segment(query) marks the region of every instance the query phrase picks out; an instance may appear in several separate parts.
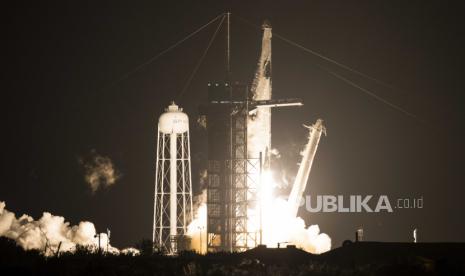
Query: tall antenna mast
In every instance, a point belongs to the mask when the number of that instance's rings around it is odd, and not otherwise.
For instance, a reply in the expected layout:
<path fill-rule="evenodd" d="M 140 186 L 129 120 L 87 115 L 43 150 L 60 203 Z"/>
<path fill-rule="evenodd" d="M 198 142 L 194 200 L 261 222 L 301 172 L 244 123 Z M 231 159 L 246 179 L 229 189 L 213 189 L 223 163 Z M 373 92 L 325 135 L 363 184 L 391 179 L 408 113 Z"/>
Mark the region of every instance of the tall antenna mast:
<path fill-rule="evenodd" d="M 230 76 L 230 14 L 232 13 L 228 12 L 227 13 L 227 54 L 226 66 L 227 74 L 227 78 L 229 82 Z"/>

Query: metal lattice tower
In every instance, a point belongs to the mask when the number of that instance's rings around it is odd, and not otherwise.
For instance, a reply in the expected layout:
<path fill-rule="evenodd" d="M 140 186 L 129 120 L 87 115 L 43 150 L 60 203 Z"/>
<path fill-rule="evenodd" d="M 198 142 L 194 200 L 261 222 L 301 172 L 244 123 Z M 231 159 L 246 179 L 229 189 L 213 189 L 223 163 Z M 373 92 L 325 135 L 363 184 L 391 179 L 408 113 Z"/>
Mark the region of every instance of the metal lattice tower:
<path fill-rule="evenodd" d="M 153 237 L 154 247 L 164 253 L 173 255 L 186 248 L 187 240 L 186 234 L 188 225 L 193 220 L 190 151 L 189 130 L 189 125 L 188 116 L 173 102 L 160 117 L 158 124 L 157 147 L 155 187 L 154 212 Z"/>
<path fill-rule="evenodd" d="M 247 121 L 249 110 L 248 90 L 246 86 L 238 83 L 231 85 L 227 82 L 223 83 L 209 84 L 209 103 L 201 107 L 201 113 L 206 122 L 208 139 L 208 170 L 207 203 L 207 248 L 209 252 L 226 251 L 242 251 L 257 246 L 259 242 L 259 234 L 258 227 L 259 221 L 258 214 L 251 214 L 251 210 L 256 208 L 257 200 L 258 180 L 260 165 L 259 158 L 248 156 L 247 143 Z"/>
<path fill-rule="evenodd" d="M 227 176 L 230 182 L 231 196 L 230 195 L 231 209 L 231 244 L 233 251 L 243 251 L 258 245 L 259 237 L 258 227 L 259 219 L 257 212 L 251 213 L 255 211 L 257 206 L 257 193 L 259 185 L 259 167 L 260 165 L 258 157 L 252 158 L 248 158 L 247 141 L 247 130 L 248 106 L 246 101 L 245 104 L 236 105 L 231 120 L 231 158 L 226 160 Z"/>
<path fill-rule="evenodd" d="M 243 251 L 259 245 L 261 240 L 261 222 L 259 201 L 260 177 L 262 165 L 269 163 L 269 153 L 271 141 L 271 107 L 292 106 L 303 105 L 299 99 L 289 99 L 275 100 L 271 99 L 271 27 L 268 23 L 263 25 L 264 34 L 262 41 L 262 49 L 254 81 L 251 90 L 245 85 L 238 82 L 230 83 L 231 78 L 229 64 L 230 57 L 229 42 L 229 15 L 228 13 L 227 52 L 227 75 L 225 83 L 209 83 L 208 102 L 200 107 L 201 121 L 206 123 L 208 146 L 207 227 L 207 248 L 209 252 L 225 251 L 232 252 Z M 265 157 L 265 164 L 261 159 L 263 153 Z"/>

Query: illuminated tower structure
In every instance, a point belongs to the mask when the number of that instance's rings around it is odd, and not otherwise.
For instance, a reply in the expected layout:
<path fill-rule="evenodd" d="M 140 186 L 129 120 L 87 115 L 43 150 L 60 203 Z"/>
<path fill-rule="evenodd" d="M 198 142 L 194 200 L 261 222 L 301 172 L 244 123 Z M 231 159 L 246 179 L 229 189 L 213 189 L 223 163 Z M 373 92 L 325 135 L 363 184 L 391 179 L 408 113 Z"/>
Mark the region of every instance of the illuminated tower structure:
<path fill-rule="evenodd" d="M 226 81 L 208 84 L 208 102 L 200 107 L 200 120 L 207 128 L 208 154 L 207 215 L 207 251 L 212 252 L 224 251 L 229 252 L 240 252 L 254 247 L 260 244 L 261 237 L 260 220 L 258 206 L 260 179 L 259 174 L 263 163 L 260 162 L 260 155 L 265 155 L 264 161 L 268 159 L 267 155 L 271 141 L 271 107 L 303 105 L 300 99 L 271 100 L 271 27 L 269 23 L 263 25 L 264 36 L 262 42 L 262 50 L 253 84 L 250 90 L 245 84 L 238 82 L 231 82 L 229 72 L 229 15 L 228 13 L 227 66 L 227 74 Z"/>
<path fill-rule="evenodd" d="M 206 121 L 208 145 L 208 168 L 207 205 L 207 251 L 212 252 L 225 251 L 229 252 L 246 250 L 259 244 L 258 228 L 250 225 L 251 215 L 248 211 L 251 206 L 256 206 L 257 202 L 258 183 L 257 174 L 259 172 L 260 164 L 258 156 L 247 156 L 247 121 L 249 109 L 248 90 L 245 85 L 237 83 L 231 85 L 228 81 L 219 83 L 210 83 L 208 91 L 208 103 L 200 107 L 201 118 Z"/>
<path fill-rule="evenodd" d="M 193 220 L 190 152 L 189 129 L 189 123 L 188 116 L 173 102 L 160 117 L 158 123 L 156 170 L 154 208 L 153 241 L 154 247 L 165 254 L 175 255 L 181 250 L 186 249 L 186 236 L 188 224 Z"/>

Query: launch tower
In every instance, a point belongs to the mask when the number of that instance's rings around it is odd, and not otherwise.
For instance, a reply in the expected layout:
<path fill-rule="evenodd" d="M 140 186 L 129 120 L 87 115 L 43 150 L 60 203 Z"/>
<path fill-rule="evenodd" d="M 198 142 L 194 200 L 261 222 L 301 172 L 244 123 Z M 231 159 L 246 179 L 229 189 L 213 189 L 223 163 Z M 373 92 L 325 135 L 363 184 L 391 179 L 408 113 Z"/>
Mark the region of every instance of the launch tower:
<path fill-rule="evenodd" d="M 224 251 L 231 252 L 243 251 L 259 245 L 261 240 L 260 211 L 258 204 L 260 189 L 260 174 L 264 163 L 260 157 L 264 156 L 263 160 L 267 160 L 267 154 L 270 150 L 271 138 L 271 107 L 302 105 L 301 100 L 297 99 L 271 100 L 271 27 L 268 22 L 263 25 L 262 51 L 254 81 L 250 90 L 245 84 L 238 82 L 230 82 L 229 69 L 229 15 L 228 13 L 227 66 L 228 77 L 226 82 L 208 83 L 208 102 L 200 107 L 201 121 L 206 123 L 208 142 L 208 168 L 207 205 L 207 251 L 212 252 Z"/>

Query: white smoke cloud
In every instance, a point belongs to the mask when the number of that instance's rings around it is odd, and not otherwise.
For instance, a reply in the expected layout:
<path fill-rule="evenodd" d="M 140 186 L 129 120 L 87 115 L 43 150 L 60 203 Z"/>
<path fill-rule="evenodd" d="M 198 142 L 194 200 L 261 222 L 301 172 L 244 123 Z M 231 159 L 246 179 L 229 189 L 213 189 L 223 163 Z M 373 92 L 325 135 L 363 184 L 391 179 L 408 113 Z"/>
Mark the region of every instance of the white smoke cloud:
<path fill-rule="evenodd" d="M 292 244 L 308 252 L 316 254 L 321 254 L 331 249 L 331 239 L 327 234 L 321 233 L 318 225 L 313 225 L 307 226 L 304 220 L 292 212 L 292 205 L 282 196 L 277 195 L 278 191 L 277 189 L 280 185 L 273 176 L 272 171 L 264 171 L 262 177 L 262 183 L 260 197 L 259 199 L 261 208 L 263 231 L 263 243 L 269 247 L 276 247 L 280 244 Z"/>
<path fill-rule="evenodd" d="M 289 186 L 290 184 L 286 170 L 282 169 L 281 177 L 281 181 L 277 183 L 281 183 L 283 184 L 278 187 L 280 188 L 285 188 Z"/>
<path fill-rule="evenodd" d="M 331 239 L 326 233 L 320 233 L 319 225 L 311 225 L 307 227 L 305 222 L 302 218 L 294 216 L 291 213 L 289 203 L 282 198 L 275 198 L 268 204 L 265 203 L 264 216 L 264 243 L 270 247 L 276 247 L 278 243 L 285 243 L 292 244 L 308 252 L 316 254 L 320 254 L 330 250 L 331 248 Z"/>
<path fill-rule="evenodd" d="M 207 127 L 207 120 L 205 115 L 200 115 L 197 120 L 198 125 L 203 129 L 206 129 Z"/>
<path fill-rule="evenodd" d="M 15 214 L 7 210 L 5 202 L 0 202 L 0 237 L 6 237 L 13 240 L 25 250 L 39 250 L 45 255 L 50 256 L 62 252 L 74 251 L 78 245 L 88 247 L 92 250 L 98 250 L 99 242 L 94 224 L 84 220 L 77 225 L 71 225 L 61 216 L 55 216 L 48 212 L 44 212 L 41 218 L 37 220 L 28 215 L 23 215 L 17 218 Z M 108 237 L 106 233 L 100 233 L 100 240 L 101 249 L 105 251 L 107 250 Z M 120 251 L 116 248 L 108 244 L 108 252 L 118 254 Z"/>
<path fill-rule="evenodd" d="M 281 155 L 278 149 L 274 148 L 273 147 L 270 151 L 270 155 L 277 159 L 281 158 Z"/>
<path fill-rule="evenodd" d="M 121 250 L 120 253 L 124 255 L 126 255 L 135 256 L 140 254 L 139 250 L 131 247 L 130 248 L 126 248 Z"/>
<path fill-rule="evenodd" d="M 205 187 L 207 186 L 208 176 L 207 169 L 203 169 L 199 171 L 199 181 L 200 187 Z"/>
<path fill-rule="evenodd" d="M 84 177 L 86 182 L 94 194 L 100 187 L 108 187 L 114 185 L 120 177 L 120 173 L 116 169 L 112 161 L 109 157 L 104 156 L 97 154 L 94 149 L 91 153 L 91 157 L 87 159 L 80 159 L 79 161 L 86 171 Z"/>
<path fill-rule="evenodd" d="M 288 201 L 281 198 L 274 198 L 269 204 L 265 204 L 264 216 L 263 243 L 269 247 L 277 247 L 279 243 L 283 243 L 292 244 L 310 253 L 319 254 L 329 251 L 331 248 L 331 239 L 326 233 L 320 233 L 319 225 L 311 225 L 307 227 L 305 221 L 301 218 L 290 215 Z M 189 225 L 187 234 L 191 239 L 191 249 L 203 254 L 207 253 L 207 233 L 206 229 L 207 223 L 207 217 L 206 190 L 203 190 L 202 194 L 198 196 L 194 208 L 195 212 L 194 219 Z"/>

